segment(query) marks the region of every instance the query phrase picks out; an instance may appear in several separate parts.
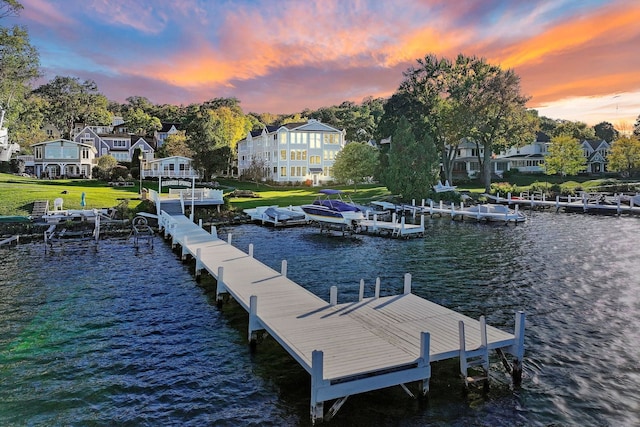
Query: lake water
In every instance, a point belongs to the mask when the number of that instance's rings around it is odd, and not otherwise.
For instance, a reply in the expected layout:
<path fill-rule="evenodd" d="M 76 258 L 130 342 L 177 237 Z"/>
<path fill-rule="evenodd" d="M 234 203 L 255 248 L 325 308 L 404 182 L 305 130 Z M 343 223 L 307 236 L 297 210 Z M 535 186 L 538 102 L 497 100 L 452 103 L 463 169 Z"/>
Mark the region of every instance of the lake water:
<path fill-rule="evenodd" d="M 429 400 L 412 400 L 398 387 L 352 396 L 329 425 L 454 426 L 640 425 L 640 250 L 637 243 L 640 219 L 534 212 L 525 224 L 505 226 L 438 219 L 426 220 L 427 235 L 421 239 L 397 240 L 369 236 L 327 237 L 311 226 L 279 230 L 248 225 L 219 229 L 221 239 L 231 232 L 233 244 L 246 251 L 253 242 L 255 257 L 278 271 L 282 259 L 288 260 L 288 276 L 328 301 L 330 285 L 338 285 L 340 302 L 356 300 L 361 277 L 372 294 L 376 277 L 380 277 L 382 295 L 401 293 L 404 272 L 413 274 L 413 293 L 475 318 L 484 314 L 489 324 L 513 332 L 515 310 L 527 312 L 523 385 L 514 390 L 499 361 L 492 358 L 492 384 L 487 396 L 476 390 L 463 394 L 456 360 L 434 364 Z M 212 279 L 205 277 L 200 285 L 194 281 L 192 264 L 184 264 L 158 236 L 153 248 L 134 249 L 131 242 L 113 239 L 101 241 L 97 251 L 89 243 L 71 243 L 46 251 L 42 242 L 0 250 L 0 421 L 1 426 L 100 425 L 289 425 L 309 425 L 309 376 L 270 338 L 261 343 L 253 355 L 246 344 L 247 314 L 235 304 L 215 308 Z"/>

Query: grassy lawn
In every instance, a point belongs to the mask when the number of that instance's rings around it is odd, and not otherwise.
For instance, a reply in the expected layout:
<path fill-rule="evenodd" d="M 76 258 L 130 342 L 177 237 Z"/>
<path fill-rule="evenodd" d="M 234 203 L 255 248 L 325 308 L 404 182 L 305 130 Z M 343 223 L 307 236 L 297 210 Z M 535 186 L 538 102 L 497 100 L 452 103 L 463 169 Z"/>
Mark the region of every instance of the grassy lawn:
<path fill-rule="evenodd" d="M 0 215 L 31 215 L 34 201 L 47 199 L 52 207 L 55 198 L 61 197 L 64 201 L 63 207 L 70 209 L 81 209 L 81 194 L 85 193 L 86 209 L 115 207 L 125 199 L 130 209 L 136 209 L 140 203 L 138 181 L 131 187 L 110 187 L 104 181 L 84 180 L 43 180 L 0 173 Z M 240 210 L 265 205 L 296 206 L 312 202 L 320 188 L 312 188 L 304 186 L 287 187 L 273 186 L 229 179 L 217 179 L 226 194 L 236 189 L 253 191 L 259 198 L 233 197 L 228 198 L 232 207 Z M 560 177 L 556 176 L 516 174 L 502 181 L 517 185 L 518 192 L 528 190 L 531 185 L 544 186 L 551 186 L 555 184 L 587 190 L 595 190 L 604 185 L 624 182 L 613 179 L 589 179 L 589 177 Z M 376 184 L 360 185 L 354 190 L 353 186 L 330 186 L 347 192 L 355 202 L 363 204 L 372 200 L 380 200 L 392 195 L 385 187 Z M 480 194 L 484 192 L 484 187 L 478 182 L 459 184 L 457 190 Z M 143 182 L 143 187 L 157 189 L 157 182 Z"/>
<path fill-rule="evenodd" d="M 30 215 L 35 201 L 40 200 L 48 200 L 52 208 L 54 199 L 59 197 L 64 200 L 63 208 L 74 209 L 81 209 L 81 196 L 84 191 L 86 204 L 85 209 L 115 207 L 124 199 L 129 200 L 129 208 L 135 208 L 140 203 L 138 186 L 114 188 L 109 186 L 104 182 L 88 180 L 45 180 L 23 177 L 7 174 L 0 174 L 0 215 Z"/>

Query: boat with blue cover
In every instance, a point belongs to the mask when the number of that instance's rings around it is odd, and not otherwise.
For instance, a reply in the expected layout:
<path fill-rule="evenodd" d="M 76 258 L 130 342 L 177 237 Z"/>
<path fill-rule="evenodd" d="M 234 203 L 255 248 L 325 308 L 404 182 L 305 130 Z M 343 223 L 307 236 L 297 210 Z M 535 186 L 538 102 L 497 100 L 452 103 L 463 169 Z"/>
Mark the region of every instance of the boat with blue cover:
<path fill-rule="evenodd" d="M 310 221 L 314 221 L 323 224 L 336 225 L 348 228 L 356 228 L 364 218 L 362 210 L 353 203 L 348 195 L 339 190 L 331 189 L 322 189 L 319 194 L 312 204 L 301 205 L 301 208 L 305 213 Z"/>

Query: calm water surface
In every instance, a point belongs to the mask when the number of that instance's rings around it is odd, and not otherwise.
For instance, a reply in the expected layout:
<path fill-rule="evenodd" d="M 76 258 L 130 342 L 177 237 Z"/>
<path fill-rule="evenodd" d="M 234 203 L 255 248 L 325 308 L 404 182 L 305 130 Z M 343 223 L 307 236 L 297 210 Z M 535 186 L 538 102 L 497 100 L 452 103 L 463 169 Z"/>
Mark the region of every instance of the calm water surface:
<path fill-rule="evenodd" d="M 637 243 L 640 219 L 545 213 L 534 213 L 524 225 L 510 226 L 452 222 L 447 219 L 427 220 L 427 237 L 405 241 L 363 236 L 353 238 L 327 237 L 311 227 L 276 230 L 249 225 L 218 230 L 222 239 L 231 232 L 234 245 L 246 251 L 253 242 L 255 257 L 279 271 L 281 259 L 287 259 L 289 277 L 327 300 L 330 286 L 338 285 L 340 302 L 357 300 L 360 279 L 364 279 L 370 296 L 377 276 L 381 278 L 381 294 L 396 294 L 402 290 L 404 272 L 412 273 L 415 294 L 476 318 L 484 313 L 489 324 L 512 332 L 515 310 L 527 311 L 523 386 L 514 391 L 498 360 L 492 359 L 492 387 L 487 396 L 475 391 L 463 394 L 455 361 L 434 364 L 429 401 L 413 401 L 398 387 L 351 397 L 329 425 L 456 426 L 640 425 L 640 250 Z M 45 252 L 44 244 L 30 244 L 1 250 L 0 277 L 0 426 L 103 425 L 309 425 L 309 376 L 274 341 L 266 339 L 253 356 L 246 345 L 247 313 L 232 303 L 218 311 L 213 302 L 213 282 L 206 277 L 200 285 L 193 280 L 191 264 L 183 264 L 159 237 L 152 248 L 134 249 L 127 240 L 103 240 L 96 252 L 90 244 L 73 243 Z"/>

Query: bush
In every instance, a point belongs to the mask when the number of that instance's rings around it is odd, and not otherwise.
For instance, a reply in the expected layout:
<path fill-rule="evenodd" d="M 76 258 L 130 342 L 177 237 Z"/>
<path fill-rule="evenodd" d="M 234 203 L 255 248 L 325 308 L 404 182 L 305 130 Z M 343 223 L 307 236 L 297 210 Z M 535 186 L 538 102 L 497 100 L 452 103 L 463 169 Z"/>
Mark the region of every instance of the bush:
<path fill-rule="evenodd" d="M 490 189 L 490 194 L 494 195 L 498 193 L 503 196 L 509 193 L 513 195 L 519 194 L 520 191 L 516 185 L 508 182 L 498 182 L 496 183 L 492 183 Z"/>

